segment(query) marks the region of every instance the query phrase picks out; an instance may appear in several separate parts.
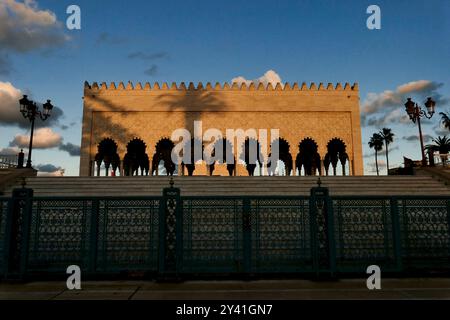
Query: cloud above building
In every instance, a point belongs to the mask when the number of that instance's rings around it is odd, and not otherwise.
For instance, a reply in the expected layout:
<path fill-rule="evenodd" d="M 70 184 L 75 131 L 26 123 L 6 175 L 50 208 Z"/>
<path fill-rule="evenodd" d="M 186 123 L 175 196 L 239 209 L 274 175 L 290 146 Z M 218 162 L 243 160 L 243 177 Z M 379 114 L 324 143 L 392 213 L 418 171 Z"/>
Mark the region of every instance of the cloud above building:
<path fill-rule="evenodd" d="M 16 156 L 20 153 L 21 149 L 17 147 L 9 147 L 5 148 L 0 148 L 0 155 L 15 156 Z M 24 150 L 24 153 L 27 154 L 25 151 L 27 150 Z"/>
<path fill-rule="evenodd" d="M 268 70 L 264 75 L 258 78 L 251 80 L 249 80 L 241 76 L 236 77 L 231 80 L 232 83 L 236 82 L 240 85 L 244 83 L 247 85 L 253 83 L 258 86 L 260 82 L 261 83 L 266 86 L 270 83 L 274 87 L 277 83 L 281 83 L 281 78 L 278 73 L 277 73 L 273 70 Z"/>
<path fill-rule="evenodd" d="M 34 167 L 38 170 L 38 175 L 41 176 L 63 176 L 65 171 L 62 167 L 58 166 L 58 167 L 52 164 L 40 164 Z"/>
<path fill-rule="evenodd" d="M 152 61 L 153 60 L 170 58 L 168 53 L 163 51 L 159 52 L 154 52 L 148 53 L 141 51 L 137 51 L 129 54 L 128 57 L 130 59 L 136 59 Z"/>
<path fill-rule="evenodd" d="M 60 147 L 59 145 L 59 150 L 68 152 L 70 156 L 80 156 L 80 146 L 69 143 L 63 144 L 65 143 L 61 143 Z"/>
<path fill-rule="evenodd" d="M 36 1 L 32 0 L 26 0 L 23 2 L 12 0 L 1 0 L 0 5 L 0 50 L 4 51 L 25 53 L 38 49 L 47 49 L 53 47 L 60 46 L 70 39 L 63 31 L 63 24 L 57 20 L 56 14 L 48 10 L 40 10 Z"/>
<path fill-rule="evenodd" d="M 19 99 L 21 99 L 24 93 L 29 95 L 31 94 L 27 92 L 23 92 L 19 89 L 15 88 L 12 83 L 8 82 L 0 82 L 0 125 L 5 125 L 18 126 L 22 128 L 29 128 L 30 124 L 29 120 L 24 118 L 19 109 Z M 55 106 L 52 111 L 51 116 L 44 122 L 40 121 L 40 119 L 37 119 L 35 124 L 37 128 L 45 126 L 49 126 L 56 125 L 63 116 L 63 112 L 60 108 Z M 41 111 L 43 106 L 40 106 Z"/>
<path fill-rule="evenodd" d="M 402 139 L 409 142 L 415 142 L 419 141 L 419 136 L 418 134 L 416 135 L 404 136 Z M 427 143 L 431 142 L 434 138 L 433 136 L 426 134 L 424 135 L 423 136 L 423 140 L 426 144 Z"/>
<path fill-rule="evenodd" d="M 144 71 L 145 74 L 149 76 L 153 76 L 157 75 L 158 71 L 158 66 L 154 64 L 152 66 Z"/>
<path fill-rule="evenodd" d="M 33 139 L 33 148 L 40 149 L 47 149 L 57 147 L 61 145 L 63 140 L 61 135 L 55 132 L 50 128 L 40 128 L 35 131 Z M 30 136 L 27 134 L 17 134 L 14 138 L 9 145 L 10 147 L 27 148 L 29 144 Z"/>
<path fill-rule="evenodd" d="M 38 149 L 48 149 L 57 148 L 61 151 L 67 152 L 71 156 L 80 156 L 80 146 L 69 142 L 65 144 L 63 138 L 58 132 L 54 132 L 51 128 L 47 127 L 45 128 L 40 128 L 35 131 L 33 139 L 33 148 Z M 21 148 L 28 150 L 29 142 L 30 137 L 29 134 L 17 134 L 9 144 L 9 150 L 15 154 L 19 152 Z M 8 149 L 1 149 L 6 151 Z"/>
<path fill-rule="evenodd" d="M 108 45 L 119 45 L 124 44 L 128 41 L 126 40 L 128 39 L 113 35 L 107 32 L 103 32 L 97 37 L 96 42 L 96 44 L 99 45 L 105 44 Z"/>
<path fill-rule="evenodd" d="M 366 163 L 365 167 L 365 171 L 370 174 L 376 174 L 376 165 L 374 161 L 372 162 L 370 162 Z M 386 161 L 383 159 L 379 159 L 378 162 L 378 166 L 379 172 L 381 175 L 386 174 Z"/>
<path fill-rule="evenodd" d="M 429 80 L 418 80 L 399 85 L 395 90 L 386 90 L 380 93 L 368 93 L 361 106 L 362 120 L 364 125 L 377 127 L 393 123 L 406 123 L 410 121 L 404 110 L 404 104 L 409 96 L 422 106 L 427 97 L 432 97 L 441 108 L 449 103 L 449 99 L 444 97 L 439 91 L 444 84 Z"/>

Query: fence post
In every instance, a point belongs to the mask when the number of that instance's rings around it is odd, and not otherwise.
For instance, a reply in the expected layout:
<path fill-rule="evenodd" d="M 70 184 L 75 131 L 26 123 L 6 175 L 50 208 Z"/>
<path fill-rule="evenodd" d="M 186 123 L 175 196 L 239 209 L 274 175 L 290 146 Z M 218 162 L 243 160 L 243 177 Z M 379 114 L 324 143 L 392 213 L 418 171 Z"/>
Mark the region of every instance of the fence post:
<path fill-rule="evenodd" d="M 334 235 L 334 218 L 332 204 L 329 194 L 329 189 L 321 186 L 321 181 L 319 177 L 318 182 L 318 187 L 311 188 L 310 193 L 310 206 L 311 222 L 313 267 L 317 275 L 323 272 L 329 272 L 332 277 L 336 270 L 336 260 L 335 253 L 336 247 Z"/>
<path fill-rule="evenodd" d="M 14 279 L 22 279 L 26 272 L 27 268 L 29 245 L 30 227 L 31 223 L 32 207 L 33 189 L 27 188 L 24 187 L 19 189 L 14 189 L 12 193 L 12 198 L 9 204 L 6 223 L 5 246 L 5 278 Z"/>
<path fill-rule="evenodd" d="M 402 261 L 401 235 L 400 221 L 399 216 L 398 203 L 398 199 L 394 197 L 391 197 L 390 202 L 390 208 L 392 219 L 393 226 L 392 230 L 393 230 L 394 251 L 396 268 L 398 272 L 401 272 L 403 268 Z"/>
<path fill-rule="evenodd" d="M 94 274 L 97 270 L 98 248 L 98 240 L 99 230 L 98 226 L 99 222 L 99 199 L 93 199 L 92 204 L 92 208 L 90 220 L 90 238 L 89 236 L 90 241 L 89 246 L 88 269 L 90 274 Z"/>
<path fill-rule="evenodd" d="M 174 280 L 178 278 L 178 273 L 182 267 L 182 210 L 181 205 L 180 188 L 173 188 L 173 179 L 171 179 L 169 188 L 163 188 L 163 195 L 160 203 L 159 222 L 160 230 L 159 253 L 159 280 Z"/>
<path fill-rule="evenodd" d="M 447 235 L 449 243 L 448 252 L 448 260 L 449 265 L 446 266 L 450 269 L 450 199 L 447 199 L 446 203 L 447 213 L 447 226 L 448 226 L 447 230 L 448 234 Z"/>
<path fill-rule="evenodd" d="M 251 204 L 249 198 L 243 198 L 243 217 L 242 215 L 243 222 L 243 244 L 244 248 L 243 256 L 244 260 L 243 271 L 244 273 L 249 274 L 251 271 L 251 222 Z"/>

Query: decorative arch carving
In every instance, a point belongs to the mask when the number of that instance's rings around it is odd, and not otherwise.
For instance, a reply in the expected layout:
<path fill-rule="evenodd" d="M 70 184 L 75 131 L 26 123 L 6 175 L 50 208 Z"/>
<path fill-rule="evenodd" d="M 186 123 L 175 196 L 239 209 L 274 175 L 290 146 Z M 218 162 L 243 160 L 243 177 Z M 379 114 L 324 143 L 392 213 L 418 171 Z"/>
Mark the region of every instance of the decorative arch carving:
<path fill-rule="evenodd" d="M 240 159 L 245 162 L 245 166 L 249 175 L 249 176 L 253 176 L 257 165 L 261 166 L 262 162 L 261 151 L 259 141 L 253 138 L 247 138 L 242 145 L 240 156 Z"/>
<path fill-rule="evenodd" d="M 296 158 L 296 166 L 300 173 L 302 166 L 306 175 L 315 175 L 317 170 L 321 173 L 321 167 L 320 156 L 318 152 L 318 146 L 316 142 L 312 138 L 308 137 L 300 141 L 298 148 L 299 148 L 299 152 Z"/>
<path fill-rule="evenodd" d="M 228 140 L 226 138 L 222 138 L 214 143 L 212 154 L 213 158 L 214 156 L 215 158 L 217 153 L 216 150 L 222 150 L 221 156 L 216 162 L 220 164 L 226 164 L 227 166 L 227 170 L 229 174 L 229 176 L 231 176 L 235 173 L 236 167 L 236 160 L 234 156 L 233 147 L 232 143 Z M 212 163 L 209 167 L 209 175 L 212 175 L 214 171 L 215 167 L 215 163 Z M 228 163 L 227 160 L 227 155 L 232 158 L 232 162 Z"/>
<path fill-rule="evenodd" d="M 328 176 L 329 172 L 330 163 L 333 169 L 333 175 L 337 175 L 337 166 L 340 161 L 342 167 L 342 171 L 343 175 L 346 175 L 345 166 L 349 158 L 346 149 L 346 145 L 342 139 L 338 138 L 333 138 L 328 142 L 327 147 L 327 153 L 324 160 L 325 170 Z"/>
<path fill-rule="evenodd" d="M 148 155 L 146 153 L 146 144 L 142 140 L 138 138 L 134 138 L 134 139 L 130 141 L 127 145 L 127 152 L 124 158 L 123 164 L 124 170 L 124 174 L 128 176 L 139 175 L 139 168 L 141 171 L 141 175 L 148 175 L 150 163 Z"/>
<path fill-rule="evenodd" d="M 204 147 L 201 140 L 197 138 L 190 138 L 192 139 L 185 143 L 185 145 L 188 144 L 188 146 L 183 148 L 183 150 L 188 150 L 189 153 L 190 151 L 190 155 L 188 155 L 189 159 L 189 163 L 184 163 L 184 160 L 181 164 L 183 170 L 185 166 L 186 167 L 188 171 L 188 176 L 193 176 L 195 169 L 196 162 L 203 159 L 203 155 Z M 199 154 L 195 154 L 195 146 L 197 145 L 201 145 L 201 153 Z M 183 158 L 185 157 L 183 153 Z"/>
<path fill-rule="evenodd" d="M 104 163 L 105 167 L 105 175 L 109 177 L 109 170 L 112 166 L 112 174 L 115 175 L 118 168 L 120 170 L 120 158 L 117 152 L 118 147 L 116 142 L 110 138 L 105 138 L 99 143 L 97 149 L 99 150 L 95 156 L 95 160 L 97 167 L 97 176 L 100 176 L 100 172 L 101 164 Z"/>
<path fill-rule="evenodd" d="M 176 168 L 174 163 L 172 162 L 171 155 L 172 150 L 175 146 L 174 142 L 168 138 L 163 138 L 158 141 L 155 147 L 155 152 L 152 158 L 152 166 L 151 173 L 158 175 L 158 169 L 160 161 L 163 161 L 168 176 L 174 174 Z"/>
<path fill-rule="evenodd" d="M 271 175 L 275 174 L 275 167 L 271 167 L 271 161 L 274 159 L 271 159 L 273 150 L 274 148 L 278 148 L 279 157 L 278 157 L 277 161 L 280 160 L 284 163 L 286 171 L 286 176 L 290 176 L 292 168 L 293 168 L 293 161 L 292 156 L 290 152 L 290 144 L 283 138 L 279 138 L 271 142 L 271 151 L 269 155 L 268 165 L 267 170 L 268 168 L 268 174 Z"/>

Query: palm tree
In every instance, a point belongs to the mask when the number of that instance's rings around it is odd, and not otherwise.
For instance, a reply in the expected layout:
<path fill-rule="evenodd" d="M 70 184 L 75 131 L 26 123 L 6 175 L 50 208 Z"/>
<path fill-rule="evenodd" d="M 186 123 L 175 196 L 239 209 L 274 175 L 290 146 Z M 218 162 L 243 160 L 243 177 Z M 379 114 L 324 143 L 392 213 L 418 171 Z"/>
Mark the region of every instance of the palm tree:
<path fill-rule="evenodd" d="M 450 130 L 450 118 L 449 114 L 442 112 L 440 112 L 442 124 L 444 125 L 444 127 Z"/>
<path fill-rule="evenodd" d="M 389 128 L 383 128 L 380 132 L 380 134 L 382 138 L 384 141 L 386 149 L 386 158 L 387 174 L 389 174 L 389 166 L 388 149 L 388 145 L 393 142 L 393 139 L 394 135 Z"/>
<path fill-rule="evenodd" d="M 444 166 L 446 165 L 446 161 L 448 157 L 448 153 L 450 152 L 450 139 L 446 136 L 441 137 L 441 136 L 436 137 L 438 138 L 431 140 L 435 143 L 434 144 L 425 146 L 425 149 L 435 151 L 439 151 L 440 157 L 441 155 L 442 165 Z"/>
<path fill-rule="evenodd" d="M 374 149 L 375 151 L 375 158 L 376 170 L 378 176 L 379 174 L 378 161 L 378 152 L 382 150 L 383 146 L 383 137 L 378 133 L 374 133 L 369 142 L 369 147 Z"/>

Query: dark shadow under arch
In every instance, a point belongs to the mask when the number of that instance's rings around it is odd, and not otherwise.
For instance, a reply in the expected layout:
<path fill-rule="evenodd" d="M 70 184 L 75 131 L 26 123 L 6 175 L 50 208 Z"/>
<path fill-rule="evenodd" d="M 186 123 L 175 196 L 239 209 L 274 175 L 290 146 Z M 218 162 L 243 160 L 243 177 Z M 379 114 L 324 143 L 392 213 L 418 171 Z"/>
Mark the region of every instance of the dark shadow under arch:
<path fill-rule="evenodd" d="M 168 138 L 163 138 L 159 140 L 155 147 L 155 152 L 153 155 L 152 160 L 151 175 L 155 174 L 158 175 L 158 169 L 160 161 L 164 161 L 164 166 L 166 170 L 166 174 L 171 176 L 175 173 L 176 165 L 172 161 L 171 155 L 172 151 L 175 146 L 174 142 Z"/>
<path fill-rule="evenodd" d="M 112 166 L 112 175 L 115 175 L 118 168 L 120 171 L 120 158 L 117 152 L 118 147 L 116 142 L 110 138 L 104 138 L 98 145 L 98 151 L 95 157 L 95 161 L 97 166 L 97 176 L 100 176 L 100 172 L 101 164 L 103 163 L 105 167 L 105 175 L 109 177 L 109 170 Z"/>
<path fill-rule="evenodd" d="M 219 158 L 215 161 L 219 164 L 226 164 L 229 176 L 233 176 L 235 174 L 236 166 L 236 160 L 234 156 L 233 147 L 232 143 L 228 140 L 226 138 L 222 138 L 214 143 L 212 154 L 213 157 L 216 157 L 216 154 Z M 213 173 L 215 168 L 215 163 L 209 164 L 209 173 L 210 177 Z M 232 159 L 232 163 L 227 163 L 227 157 Z M 219 156 L 217 152 L 221 149 L 221 155 Z"/>
<path fill-rule="evenodd" d="M 324 160 L 324 164 L 326 175 L 329 175 L 329 167 L 331 164 L 333 171 L 333 175 L 337 175 L 337 166 L 340 161 L 342 168 L 342 174 L 346 176 L 345 166 L 348 160 L 348 155 L 346 152 L 346 146 L 342 139 L 334 138 L 328 142 L 327 147 L 327 153 Z"/>
<path fill-rule="evenodd" d="M 127 144 L 127 152 L 125 156 L 123 161 L 124 175 L 127 176 L 139 175 L 139 168 L 141 171 L 141 175 L 149 175 L 149 169 L 150 163 L 148 155 L 146 153 L 146 145 L 141 139 L 135 138 Z"/>
<path fill-rule="evenodd" d="M 286 176 L 290 176 L 293 168 L 293 161 L 292 156 L 290 152 L 290 145 L 286 140 L 282 138 L 278 138 L 272 142 L 270 147 L 271 149 L 267 166 L 268 175 L 275 175 L 276 164 L 273 168 L 271 165 L 273 160 L 277 163 L 279 159 L 284 163 Z M 278 155 L 279 153 L 278 159 L 272 159 L 272 156 L 274 148 L 278 148 Z"/>
<path fill-rule="evenodd" d="M 181 164 L 183 172 L 184 171 L 184 167 L 186 167 L 189 176 L 193 176 L 195 170 L 196 162 L 201 160 L 203 159 L 203 155 L 204 147 L 201 140 L 196 138 L 192 138 L 187 142 L 185 142 L 185 146 L 183 149 L 190 153 L 188 156 L 189 161 L 186 163 L 183 161 Z M 195 154 L 195 147 L 197 146 L 201 146 L 201 152 L 198 152 L 198 154 Z M 185 157 L 183 153 L 183 158 Z"/>
<path fill-rule="evenodd" d="M 305 175 L 316 175 L 316 171 L 321 172 L 321 167 L 320 156 L 318 152 L 318 146 L 316 142 L 311 138 L 304 138 L 299 144 L 299 152 L 296 158 L 296 166 L 300 174 L 302 167 L 303 167 Z"/>
<path fill-rule="evenodd" d="M 253 176 L 258 163 L 259 167 L 263 166 L 262 165 L 261 149 L 260 146 L 259 141 L 253 138 L 247 138 L 242 145 L 240 159 L 245 162 L 245 166 L 249 176 Z"/>

